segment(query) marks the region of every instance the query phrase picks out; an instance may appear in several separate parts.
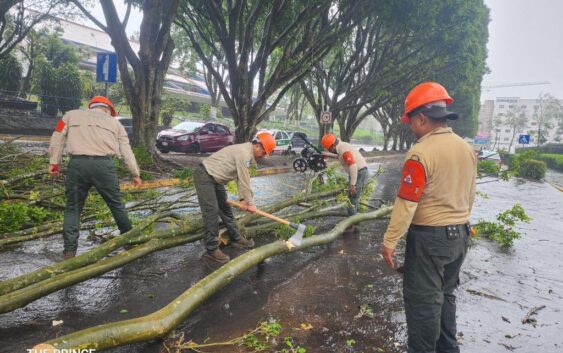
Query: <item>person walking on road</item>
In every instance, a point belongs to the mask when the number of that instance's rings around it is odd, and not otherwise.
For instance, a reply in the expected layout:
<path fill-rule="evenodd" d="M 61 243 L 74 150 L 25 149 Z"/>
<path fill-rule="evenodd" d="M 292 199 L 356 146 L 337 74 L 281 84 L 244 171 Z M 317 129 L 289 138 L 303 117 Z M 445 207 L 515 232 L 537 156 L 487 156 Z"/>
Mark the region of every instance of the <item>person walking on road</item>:
<path fill-rule="evenodd" d="M 368 179 L 369 174 L 365 160 L 358 150 L 348 143 L 341 141 L 333 134 L 329 133 L 330 134 L 325 134 L 321 140 L 321 144 L 329 153 L 324 152 L 322 155 L 333 158 L 338 158 L 341 164 L 349 176 L 349 181 L 348 194 L 351 205 L 348 209 L 348 213 L 350 216 L 359 212 L 360 208 L 359 204 L 361 195 Z"/>
<path fill-rule="evenodd" d="M 138 186 L 142 185 L 138 167 L 133 153 L 131 149 L 126 131 L 119 121 L 114 118 L 117 114 L 112 102 L 104 96 L 95 96 L 89 101 L 88 110 L 72 110 L 66 113 L 58 123 L 50 141 L 49 153 L 50 158 L 48 172 L 53 177 L 58 177 L 60 173 L 60 164 L 65 146 L 70 159 L 67 169 L 65 188 L 66 202 L 63 227 L 64 247 L 63 255 L 65 259 L 72 258 L 76 255 L 80 226 L 80 215 L 90 188 L 94 186 L 110 209 L 119 229 L 122 234 L 128 231 L 132 228 L 127 211 L 121 200 L 117 171 L 113 161 L 113 157 L 122 157 L 132 176 L 134 184 Z"/>
<path fill-rule="evenodd" d="M 254 247 L 254 241 L 241 236 L 231 208 L 227 201 L 227 194 L 224 185 L 236 179 L 240 201 L 246 208 L 247 212 L 252 213 L 256 211 L 250 179 L 250 165 L 256 163 L 255 159 L 268 155 L 274 150 L 276 143 L 273 137 L 267 133 L 261 133 L 251 142 L 233 145 L 225 147 L 203 160 L 194 170 L 194 183 L 205 229 L 205 251 L 203 258 L 220 263 L 227 263 L 231 258 L 219 249 L 219 216 L 227 229 L 232 245 L 239 248 L 250 248 Z"/>
<path fill-rule="evenodd" d="M 394 253 L 397 242 L 407 232 L 404 268 L 403 292 L 407 325 L 408 353 L 455 353 L 460 352 L 456 338 L 456 297 L 454 292 L 458 285 L 460 268 L 465 258 L 469 243 L 470 232 L 469 219 L 475 196 L 476 182 L 476 157 L 471 147 L 447 126 L 447 120 L 457 119 L 458 115 L 445 109 L 453 100 L 444 87 L 435 82 L 425 82 L 414 87 L 406 97 L 404 114 L 401 118 L 401 122 L 409 124 L 418 141 L 407 153 L 397 197 L 394 204 L 390 222 L 383 240 L 382 255 L 389 267 L 395 268 Z"/>

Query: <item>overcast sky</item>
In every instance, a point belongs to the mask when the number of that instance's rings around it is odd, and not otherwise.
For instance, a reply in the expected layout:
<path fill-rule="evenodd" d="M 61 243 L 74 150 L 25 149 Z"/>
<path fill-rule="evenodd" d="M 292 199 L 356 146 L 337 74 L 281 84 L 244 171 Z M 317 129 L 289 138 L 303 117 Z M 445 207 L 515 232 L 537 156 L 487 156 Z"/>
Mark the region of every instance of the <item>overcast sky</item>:
<path fill-rule="evenodd" d="M 489 25 L 488 57 L 487 63 L 491 73 L 484 77 L 482 85 L 486 86 L 505 85 L 518 83 L 550 81 L 550 84 L 482 89 L 481 100 L 511 96 L 534 99 L 538 97 L 540 93 L 550 93 L 558 98 L 563 99 L 563 0 L 485 0 L 485 4 L 490 8 L 491 21 Z M 140 12 L 134 12 L 130 18 L 127 32 L 131 34 L 139 30 L 141 18 Z M 125 12 L 125 7 L 121 0 L 115 0 L 116 6 L 122 17 Z M 94 11 L 95 16 L 103 20 L 103 14 L 99 3 Z"/>
<path fill-rule="evenodd" d="M 540 93 L 550 93 L 558 98 L 563 99 L 563 1 L 559 0 L 485 0 L 485 4 L 490 8 L 491 21 L 489 25 L 488 57 L 487 63 L 491 73 L 483 78 L 483 86 L 499 85 L 526 82 L 534 82 L 549 81 L 551 84 L 500 88 L 482 89 L 482 99 L 493 99 L 497 97 L 515 96 L 522 98 L 537 98 Z"/>

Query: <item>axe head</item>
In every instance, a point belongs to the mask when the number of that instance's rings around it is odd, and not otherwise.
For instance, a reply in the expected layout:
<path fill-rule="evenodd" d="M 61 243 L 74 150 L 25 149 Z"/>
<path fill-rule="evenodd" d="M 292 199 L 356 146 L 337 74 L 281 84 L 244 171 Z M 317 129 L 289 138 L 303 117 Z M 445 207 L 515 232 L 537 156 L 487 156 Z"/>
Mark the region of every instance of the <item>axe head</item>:
<path fill-rule="evenodd" d="M 302 242 L 303 237 L 306 230 L 306 226 L 303 224 L 293 224 L 293 222 L 290 226 L 296 229 L 298 229 L 297 230 L 294 235 L 293 235 L 287 240 L 296 246 L 300 246 Z"/>

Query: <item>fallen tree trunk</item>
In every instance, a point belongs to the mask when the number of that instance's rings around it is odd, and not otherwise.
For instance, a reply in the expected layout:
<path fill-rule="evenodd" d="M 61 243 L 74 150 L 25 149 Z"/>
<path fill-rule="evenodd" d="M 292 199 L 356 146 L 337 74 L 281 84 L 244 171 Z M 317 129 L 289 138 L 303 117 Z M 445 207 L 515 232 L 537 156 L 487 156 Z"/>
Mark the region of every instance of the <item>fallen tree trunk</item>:
<path fill-rule="evenodd" d="M 198 240 L 204 237 L 202 233 L 194 235 L 175 236 L 168 239 L 152 239 L 145 243 L 130 250 L 108 258 L 85 267 L 61 274 L 4 295 L 0 297 L 0 314 L 8 312 L 24 306 L 35 300 L 61 289 L 113 270 L 146 255 L 156 251 L 162 250 Z"/>
<path fill-rule="evenodd" d="M 115 250 L 123 246 L 131 243 L 138 237 L 142 235 L 142 230 L 151 225 L 156 220 L 163 216 L 161 214 L 157 214 L 149 217 L 140 224 L 136 226 L 130 231 L 112 239 L 85 253 L 81 254 L 74 258 L 59 262 L 54 264 L 23 275 L 0 282 L 0 295 L 6 294 L 52 277 L 62 273 L 70 271 L 97 262 Z M 202 225 L 196 224 L 193 230 L 196 231 Z"/>
<path fill-rule="evenodd" d="M 91 349 L 101 350 L 122 345 L 145 341 L 165 336 L 184 320 L 203 302 L 242 273 L 272 256 L 289 252 L 291 249 L 285 241 L 275 241 L 271 243 L 249 251 L 232 260 L 200 281 L 169 304 L 156 312 L 139 318 L 105 324 L 75 332 L 46 342 L 58 349 Z M 374 212 L 355 215 L 340 222 L 330 232 L 304 239 L 301 246 L 293 248 L 293 250 L 300 250 L 334 241 L 347 227 L 363 221 L 376 219 L 390 213 L 393 207 L 387 207 Z"/>
<path fill-rule="evenodd" d="M 0 314 L 8 312 L 24 306 L 42 297 L 61 289 L 89 279 L 120 267 L 150 253 L 202 239 L 203 234 L 188 235 L 189 232 L 200 228 L 184 227 L 166 229 L 148 234 L 143 234 L 129 241 L 129 245 L 144 244 L 112 257 L 103 259 L 89 265 L 72 270 L 53 274 L 51 277 L 6 294 L 0 297 Z M 300 215 L 303 221 L 325 216 L 348 217 L 345 213 L 333 211 L 320 210 L 313 212 L 307 212 Z M 272 223 L 244 229 L 245 235 L 250 237 L 270 231 L 280 224 L 273 222 Z"/>

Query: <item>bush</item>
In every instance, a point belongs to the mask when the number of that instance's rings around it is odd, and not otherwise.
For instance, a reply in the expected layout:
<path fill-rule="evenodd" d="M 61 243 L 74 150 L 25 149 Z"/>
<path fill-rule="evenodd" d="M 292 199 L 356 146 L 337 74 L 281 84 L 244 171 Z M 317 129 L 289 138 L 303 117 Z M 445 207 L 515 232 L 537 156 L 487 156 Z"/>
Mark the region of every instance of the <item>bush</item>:
<path fill-rule="evenodd" d="M 530 159 L 524 161 L 519 164 L 517 171 L 518 176 L 526 178 L 534 179 L 538 180 L 543 178 L 547 170 L 547 164 L 543 161 L 539 161 L 534 159 Z"/>
<path fill-rule="evenodd" d="M 11 54 L 0 60 L 0 89 L 4 94 L 13 96 L 17 96 L 19 91 L 22 79 L 21 75 L 22 73 L 22 67 L 17 58 Z"/>
<path fill-rule="evenodd" d="M 480 176 L 498 173 L 500 170 L 500 168 L 496 162 L 491 160 L 480 160 L 477 165 L 478 175 Z"/>
<path fill-rule="evenodd" d="M 56 70 L 56 94 L 58 97 L 58 108 L 61 112 L 63 114 L 70 110 L 77 109 L 80 107 L 83 87 L 79 71 L 77 65 L 68 64 L 64 64 Z"/>
<path fill-rule="evenodd" d="M 536 158 L 545 162 L 549 168 L 554 169 L 559 171 L 563 171 L 563 155 L 561 154 L 541 154 Z"/>

